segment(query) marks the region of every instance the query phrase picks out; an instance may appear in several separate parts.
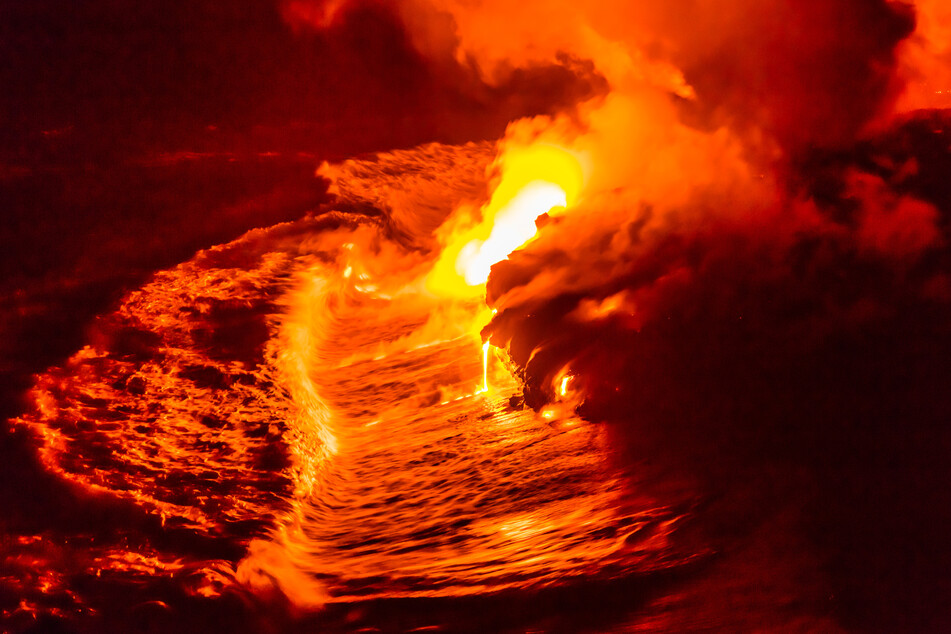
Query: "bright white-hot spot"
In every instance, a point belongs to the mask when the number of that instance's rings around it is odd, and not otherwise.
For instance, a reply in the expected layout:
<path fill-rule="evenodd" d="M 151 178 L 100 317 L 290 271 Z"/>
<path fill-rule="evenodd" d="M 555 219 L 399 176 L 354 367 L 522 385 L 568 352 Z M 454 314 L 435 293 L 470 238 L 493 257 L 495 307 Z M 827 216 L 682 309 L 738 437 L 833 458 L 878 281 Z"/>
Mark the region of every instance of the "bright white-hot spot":
<path fill-rule="evenodd" d="M 584 157 L 548 143 L 535 143 L 526 146 L 507 144 L 493 169 L 499 177 L 489 199 L 476 214 L 472 207 L 463 206 L 439 230 L 444 249 L 426 279 L 426 287 L 433 294 L 439 296 L 474 299 L 485 295 L 485 286 L 491 267 L 531 241 L 537 234 L 536 219 L 547 213 L 555 215 L 573 207 L 579 201 L 585 182 Z"/>
<path fill-rule="evenodd" d="M 504 259 L 511 253 L 533 238 L 537 232 L 536 219 L 554 208 L 567 206 L 567 194 L 561 186 L 550 182 L 536 181 L 525 186 L 496 216 L 491 233 L 485 241 L 474 240 L 465 245 L 459 254 L 455 267 L 469 285 L 480 285 L 486 282 L 492 265 Z"/>
<path fill-rule="evenodd" d="M 483 393 L 488 391 L 488 355 L 490 343 L 488 341 L 483 344 L 482 350 L 483 354 L 483 382 L 481 387 L 477 393 Z"/>

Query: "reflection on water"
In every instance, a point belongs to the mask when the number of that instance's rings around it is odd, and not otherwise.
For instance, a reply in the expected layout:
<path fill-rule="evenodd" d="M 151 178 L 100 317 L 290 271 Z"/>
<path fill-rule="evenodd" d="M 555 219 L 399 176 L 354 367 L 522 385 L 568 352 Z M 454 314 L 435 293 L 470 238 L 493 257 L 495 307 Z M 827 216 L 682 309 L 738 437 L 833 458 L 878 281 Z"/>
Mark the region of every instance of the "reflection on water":
<path fill-rule="evenodd" d="M 515 588 L 538 588 L 585 576 L 603 577 L 673 565 L 665 537 L 677 518 L 658 505 L 627 508 L 622 499 L 621 476 L 608 465 L 604 429 L 574 417 L 552 421 L 510 404 L 519 387 L 511 376 L 496 371 L 489 393 L 477 393 L 482 379 L 481 341 L 470 335 L 408 348 L 398 345 L 425 321 L 431 300 L 404 296 L 396 307 L 393 300 L 341 293 L 332 301 L 316 298 L 309 280 L 298 300 L 318 302 L 329 308 L 321 314 L 320 342 L 310 340 L 309 377 L 327 412 L 320 420 L 329 425 L 335 449 L 320 471 L 321 483 L 296 499 L 280 539 L 295 567 L 322 581 L 332 602 L 385 597 L 461 596 Z M 338 366 L 333 360 L 354 357 L 362 344 L 389 341 L 388 353 Z"/>
<path fill-rule="evenodd" d="M 24 537 L 5 551 L 6 587 L 26 599 L 3 616 L 16 624 L 45 613 L 81 624 L 103 609 L 103 597 L 122 587 L 176 586 L 183 595 L 212 600 L 227 595 L 269 595 L 276 586 L 299 611 L 379 599 L 474 597 L 555 587 L 588 579 L 608 580 L 674 567 L 693 558 L 693 553 L 676 553 L 669 538 L 681 517 L 660 502 L 626 502 L 623 475 L 612 465 L 604 429 L 572 416 L 546 418 L 518 405 L 518 383 L 492 353 L 489 391 L 482 391 L 483 349 L 474 329 L 476 305 L 447 307 L 407 281 L 402 262 L 389 273 L 391 254 L 363 247 L 379 237 L 378 223 L 363 216 L 331 213 L 253 233 L 154 277 L 98 323 L 90 342 L 64 365 L 39 377 L 32 395 L 37 407 L 18 421 L 36 433 L 41 462 L 93 503 L 116 499 L 134 518 L 102 530 L 91 528 Z"/>
<path fill-rule="evenodd" d="M 487 147 L 429 148 L 336 167 L 339 190 L 360 199 L 340 202 L 350 212 L 329 212 L 258 231 L 160 273 L 97 322 L 87 344 L 66 363 L 37 377 L 33 409 L 16 422 L 33 433 L 43 467 L 66 482 L 84 520 L 67 518 L 56 528 L 7 540 L 0 556 L 0 588 L 4 622 L 21 631 L 49 618 L 79 631 L 210 629 L 291 631 L 436 628 L 444 631 L 666 629 L 736 621 L 717 588 L 769 587 L 775 581 L 728 567 L 674 593 L 666 584 L 673 578 L 692 578 L 711 564 L 711 545 L 696 533 L 696 492 L 647 482 L 651 475 L 614 455 L 608 427 L 577 418 L 567 406 L 538 414 L 521 406 L 518 383 L 495 352 L 489 353 L 489 390 L 483 390 L 483 349 L 478 333 L 480 303 L 448 303 L 428 295 L 422 282 L 432 252 L 426 241 L 457 187 L 471 194 L 483 178 Z M 400 160 L 429 165 L 439 158 L 445 183 L 422 168 L 389 207 L 377 198 L 401 171 Z M 776 612 L 776 591 L 761 590 L 763 613 Z M 730 586 L 722 580 L 737 575 L 745 581 Z"/>

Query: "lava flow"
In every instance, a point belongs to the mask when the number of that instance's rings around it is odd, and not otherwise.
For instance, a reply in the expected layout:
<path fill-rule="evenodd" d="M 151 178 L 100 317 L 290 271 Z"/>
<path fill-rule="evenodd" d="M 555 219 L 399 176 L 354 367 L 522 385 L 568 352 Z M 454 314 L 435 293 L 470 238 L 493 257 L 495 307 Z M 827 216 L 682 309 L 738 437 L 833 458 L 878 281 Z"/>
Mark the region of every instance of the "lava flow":
<path fill-rule="evenodd" d="M 215 33 L 242 25 L 229 8 L 182 10 L 155 41 L 200 17 L 215 26 L 183 37 L 194 57 L 166 55 L 197 88 L 176 101 L 168 121 L 127 125 L 143 138 L 182 126 L 182 139 L 57 163 L 74 130 L 99 119 L 46 105 L 50 86 L 35 88 L 44 146 L 30 155 L 47 166 L 19 169 L 0 151 L 0 182 L 22 204 L 56 177 L 59 203 L 72 214 L 72 196 L 112 202 L 98 176 L 112 160 L 134 172 L 135 204 L 176 198 L 149 180 L 154 170 L 225 170 L 247 160 L 256 174 L 272 159 L 307 164 L 307 187 L 279 184 L 248 203 L 219 183 L 217 221 L 196 201 L 186 209 L 205 249 L 157 257 L 138 277 L 110 278 L 94 249 L 110 227 L 91 228 L 74 276 L 22 275 L 3 287 L 4 325 L 39 315 L 56 324 L 48 296 L 101 293 L 95 317 L 72 325 L 59 357 L 18 366 L 33 382 L 11 424 L 16 482 L 0 492 L 24 506 L 0 523 L 0 627 L 18 631 L 541 631 L 942 631 L 951 628 L 950 470 L 951 240 L 951 39 L 942 2 L 880 0 L 683 2 L 436 0 L 255 0 L 249 4 L 272 37 L 258 41 L 241 28 L 235 44 L 254 71 L 221 81 Z M 151 102 L 108 93 L 102 112 L 151 112 Z M 166 250 L 177 238 L 174 226 L 155 238 L 136 234 L 131 250 Z M 228 119 L 222 126 L 183 113 L 220 90 L 229 97 L 203 114 Z M 42 10 L 8 9 L 21 42 Z M 243 225 L 226 234 L 207 228 L 221 219 Z M 128 73 L 157 65 L 150 49 Z M 118 7 L 89 9 L 96 25 Z M 305 131 L 323 158 L 298 147 Z M 189 202 L 204 188 L 180 186 Z"/>
<path fill-rule="evenodd" d="M 90 543 L 82 560 L 57 562 L 55 576 L 20 586 L 42 612 L 45 596 L 67 596 L 54 612 L 73 619 L 96 612 L 95 600 L 70 590 L 71 580 L 90 574 L 120 583 L 143 583 L 152 578 L 187 579 L 186 592 L 207 598 L 230 593 L 281 594 L 303 609 L 356 604 L 382 598 L 451 598 L 534 590 L 587 579 L 607 580 L 676 569 L 700 555 L 671 541 L 683 511 L 656 499 L 625 500 L 625 476 L 611 465 L 607 432 L 566 410 L 563 416 L 541 415 L 518 405 L 520 384 L 477 334 L 481 299 L 447 300 L 426 291 L 425 275 L 408 285 L 414 266 L 424 272 L 426 260 L 397 245 L 378 249 L 382 226 L 366 216 L 333 212 L 245 236 L 158 276 L 102 320 L 96 339 L 61 368 L 42 376 L 34 390 L 37 412 L 20 420 L 37 433 L 45 466 L 89 493 L 125 499 L 160 519 L 162 530 L 214 540 L 248 552 L 236 565 L 192 555 L 163 556 L 154 536 L 124 533 Z M 208 347 L 226 331 L 259 331 L 267 323 L 265 339 Z M 395 165 L 427 158 L 421 152 L 394 157 Z M 16 551 L 32 552 L 32 541 Z M 460 159 L 466 153 L 444 148 Z"/>

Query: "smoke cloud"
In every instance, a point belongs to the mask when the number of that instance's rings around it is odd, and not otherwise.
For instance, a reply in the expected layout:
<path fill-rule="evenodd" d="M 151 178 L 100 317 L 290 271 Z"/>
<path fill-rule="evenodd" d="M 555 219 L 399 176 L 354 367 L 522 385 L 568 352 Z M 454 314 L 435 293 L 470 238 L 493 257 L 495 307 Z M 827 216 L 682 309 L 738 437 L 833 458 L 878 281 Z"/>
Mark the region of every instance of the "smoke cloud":
<path fill-rule="evenodd" d="M 562 400 L 594 420 L 612 421 L 620 445 L 655 451 L 691 456 L 684 464 L 722 477 L 740 454 L 753 461 L 769 457 L 815 466 L 849 509 L 816 512 L 844 526 L 836 539 L 851 540 L 884 513 L 894 513 L 901 529 L 862 542 L 877 555 L 842 563 L 853 577 L 874 561 L 892 562 L 896 574 L 924 544 L 932 545 L 930 563 L 915 568 L 923 580 L 939 578 L 951 559 L 933 534 L 908 526 L 947 525 L 948 499 L 939 482 L 943 429 L 951 404 L 946 394 L 951 350 L 951 207 L 948 93 L 951 88 L 948 8 L 936 0 L 908 4 L 876 0 L 619 2 L 378 1 L 402 22 L 414 49 L 440 73 L 477 91 L 510 84 L 520 73 L 559 68 L 590 89 L 563 96 L 549 114 L 513 120 L 498 147 L 500 157 L 487 173 L 495 180 L 507 154 L 541 144 L 564 148 L 578 157 L 586 177 L 580 196 L 565 212 L 540 219 L 537 237 L 491 269 L 486 300 L 496 312 L 482 336 L 507 351 L 525 381 L 524 401 L 537 410 Z M 320 29 L 359 3 L 316 2 L 290 18 Z M 938 605 L 937 584 L 922 583 L 892 589 L 896 605 Z M 838 466 L 858 464 L 857 473 L 888 473 L 889 485 L 847 483 Z M 877 538 L 892 550 L 886 555 L 874 550 Z M 917 491 L 910 501 L 894 491 Z"/>
<path fill-rule="evenodd" d="M 629 371 L 628 362 L 600 358 L 597 341 L 614 353 L 616 338 L 658 336 L 677 322 L 680 329 L 722 327 L 741 322 L 744 333 L 788 342 L 790 349 L 895 316 L 898 288 L 903 302 L 941 302 L 946 277 L 933 261 L 947 244 L 940 201 L 907 185 L 923 157 L 896 157 L 878 146 L 915 89 L 906 77 L 915 51 L 941 56 L 940 8 L 925 1 L 916 7 L 889 2 L 772 2 L 578 3 L 417 1 L 381 4 L 400 18 L 416 51 L 438 67 L 464 69 L 471 80 L 499 86 L 524 69 L 559 66 L 582 76 L 603 78 L 604 90 L 574 101 L 558 113 L 513 121 L 500 145 L 500 154 L 541 143 L 565 147 L 582 158 L 587 178 L 581 198 L 569 212 L 547 222 L 532 243 L 492 269 L 487 298 L 499 314 L 485 332 L 498 345 L 507 344 L 541 402 L 552 395 L 548 382 L 567 365 L 587 357 L 593 377 L 616 365 L 619 375 Z M 298 1 L 287 5 L 297 20 L 320 28 L 359 3 L 311 3 L 307 12 Z"/>
<path fill-rule="evenodd" d="M 412 47 L 443 77 L 477 91 L 512 85 L 513 78 L 556 68 L 578 78 L 549 114 L 514 120 L 499 145 L 499 159 L 487 172 L 495 179 L 507 153 L 540 144 L 565 148 L 579 158 L 586 175 L 582 193 L 566 212 L 543 222 L 535 239 L 492 269 L 487 288 L 487 302 L 498 312 L 483 335 L 506 349 L 524 373 L 527 402 L 537 408 L 558 397 L 553 382 L 570 372 L 588 414 L 608 417 L 672 398 L 671 389 L 714 379 L 726 401 L 742 401 L 740 379 L 724 384 L 723 376 L 749 376 L 806 389 L 798 378 L 779 379 L 845 346 L 853 351 L 886 340 L 911 355 L 906 328 L 930 333 L 951 299 L 947 266 L 948 199 L 932 166 L 946 162 L 943 113 L 903 115 L 911 108 L 940 105 L 948 49 L 941 3 L 924 0 L 913 5 L 884 1 L 733 2 L 519 2 L 287 0 L 283 5 L 285 19 L 299 29 L 329 29 L 365 6 L 391 13 L 404 27 Z"/>

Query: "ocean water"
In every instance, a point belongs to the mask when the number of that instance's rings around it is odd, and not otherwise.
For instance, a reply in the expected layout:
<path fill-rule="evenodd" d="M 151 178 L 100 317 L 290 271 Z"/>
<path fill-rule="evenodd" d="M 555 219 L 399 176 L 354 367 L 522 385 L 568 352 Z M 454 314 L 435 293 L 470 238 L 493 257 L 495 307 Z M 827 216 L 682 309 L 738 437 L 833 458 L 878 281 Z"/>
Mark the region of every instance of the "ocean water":
<path fill-rule="evenodd" d="M 821 478 L 792 464 L 747 471 L 725 451 L 716 469 L 682 469 L 677 458 L 619 440 L 611 425 L 578 417 L 570 407 L 538 412 L 521 404 L 518 373 L 495 348 L 485 357 L 474 319 L 483 309 L 478 302 L 448 302 L 427 292 L 418 275 L 433 256 L 431 233 L 459 197 L 477 197 L 490 148 L 433 146 L 335 167 L 336 200 L 297 220 L 256 230 L 155 274 L 101 316 L 69 360 L 36 376 L 24 411 L 12 424 L 29 438 L 40 468 L 69 491 L 69 505 L 37 531 L 5 530 L 0 581 L 4 627 L 14 631 L 551 631 L 838 631 L 836 584 L 803 516 L 824 490 Z M 727 484 L 712 482 L 722 471 L 733 475 Z"/>

